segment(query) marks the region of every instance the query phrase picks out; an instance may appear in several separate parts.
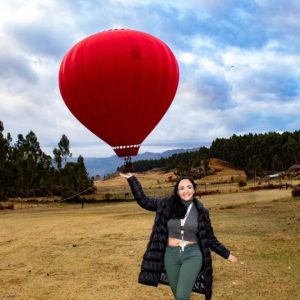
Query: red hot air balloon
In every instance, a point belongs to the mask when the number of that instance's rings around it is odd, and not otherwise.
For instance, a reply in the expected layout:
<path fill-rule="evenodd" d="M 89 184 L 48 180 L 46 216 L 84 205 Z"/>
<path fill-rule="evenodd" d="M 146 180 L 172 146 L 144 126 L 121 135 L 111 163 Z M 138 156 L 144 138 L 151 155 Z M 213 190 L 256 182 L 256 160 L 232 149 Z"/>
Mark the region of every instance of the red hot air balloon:
<path fill-rule="evenodd" d="M 169 108 L 177 90 L 179 75 L 178 65 L 175 57 L 167 45 L 157 38 L 149 34 L 133 30 L 122 29 L 120 30 L 111 30 L 98 33 L 84 39 L 71 48 L 62 60 L 59 73 L 59 86 L 62 97 L 68 108 L 79 121 L 93 133 L 111 146 L 119 157 L 128 157 L 137 155 L 140 145 L 154 128 Z"/>

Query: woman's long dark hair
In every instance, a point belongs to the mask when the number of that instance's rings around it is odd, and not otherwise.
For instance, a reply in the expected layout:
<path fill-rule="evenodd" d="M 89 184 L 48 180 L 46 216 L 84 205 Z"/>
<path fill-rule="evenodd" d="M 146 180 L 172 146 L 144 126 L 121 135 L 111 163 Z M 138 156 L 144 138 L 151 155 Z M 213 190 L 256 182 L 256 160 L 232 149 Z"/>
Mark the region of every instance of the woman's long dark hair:
<path fill-rule="evenodd" d="M 186 207 L 182 202 L 182 201 L 179 195 L 178 194 L 178 188 L 181 181 L 185 179 L 189 180 L 192 184 L 195 191 L 196 189 L 196 183 L 195 183 L 193 178 L 189 176 L 183 176 L 179 178 L 174 187 L 174 189 L 173 193 L 171 197 L 171 218 L 177 218 L 181 219 L 185 216 L 187 208 Z"/>

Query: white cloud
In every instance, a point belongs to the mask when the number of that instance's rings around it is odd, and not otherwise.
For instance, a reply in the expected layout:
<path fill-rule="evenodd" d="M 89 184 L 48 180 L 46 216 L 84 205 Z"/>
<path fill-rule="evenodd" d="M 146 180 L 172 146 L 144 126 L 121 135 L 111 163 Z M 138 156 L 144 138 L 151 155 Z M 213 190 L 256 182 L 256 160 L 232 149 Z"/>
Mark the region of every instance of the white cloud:
<path fill-rule="evenodd" d="M 180 82 L 177 94 L 168 112 L 142 145 L 141 151 L 148 149 L 160 151 L 178 147 L 193 147 L 204 142 L 209 142 L 218 137 L 227 137 L 234 133 L 261 132 L 270 130 L 291 131 L 299 129 L 300 89 L 299 77 L 300 73 L 300 22 L 298 16 L 300 11 L 299 2 L 290 0 L 283 3 L 267 0 L 248 3 L 231 1 L 210 1 L 206 0 L 194 1 L 127 1 L 123 0 L 107 1 L 76 1 L 40 0 L 22 1 L 13 0 L 0 3 L 0 118 L 4 123 L 6 133 L 10 131 L 15 139 L 18 133 L 27 134 L 31 129 L 35 132 L 43 148 L 50 154 L 63 133 L 70 139 L 73 155 L 102 156 L 112 155 L 113 151 L 72 116 L 62 100 L 58 88 L 58 70 L 63 55 L 79 40 L 96 32 L 113 28 L 130 28 L 148 32 L 164 40 L 176 54 L 180 67 Z"/>

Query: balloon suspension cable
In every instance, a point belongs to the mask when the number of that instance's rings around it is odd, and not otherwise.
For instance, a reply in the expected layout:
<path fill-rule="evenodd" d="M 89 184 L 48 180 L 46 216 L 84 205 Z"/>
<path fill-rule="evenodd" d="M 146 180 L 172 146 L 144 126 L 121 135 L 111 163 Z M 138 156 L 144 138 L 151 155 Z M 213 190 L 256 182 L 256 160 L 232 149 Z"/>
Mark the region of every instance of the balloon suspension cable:
<path fill-rule="evenodd" d="M 124 167 L 124 172 L 128 173 L 133 171 L 133 167 L 131 158 L 130 156 L 126 156 L 125 158 L 124 156 L 124 162 L 123 169 Z"/>

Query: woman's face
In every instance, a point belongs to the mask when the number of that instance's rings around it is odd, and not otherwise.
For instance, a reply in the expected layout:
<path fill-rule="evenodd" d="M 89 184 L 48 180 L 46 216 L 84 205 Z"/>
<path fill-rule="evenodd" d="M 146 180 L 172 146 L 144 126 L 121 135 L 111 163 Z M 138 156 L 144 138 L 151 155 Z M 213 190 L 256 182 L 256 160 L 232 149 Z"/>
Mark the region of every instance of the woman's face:
<path fill-rule="evenodd" d="M 187 201 L 191 200 L 193 198 L 195 191 L 192 182 L 188 179 L 184 179 L 180 181 L 178 187 L 178 194 L 182 200 Z"/>

